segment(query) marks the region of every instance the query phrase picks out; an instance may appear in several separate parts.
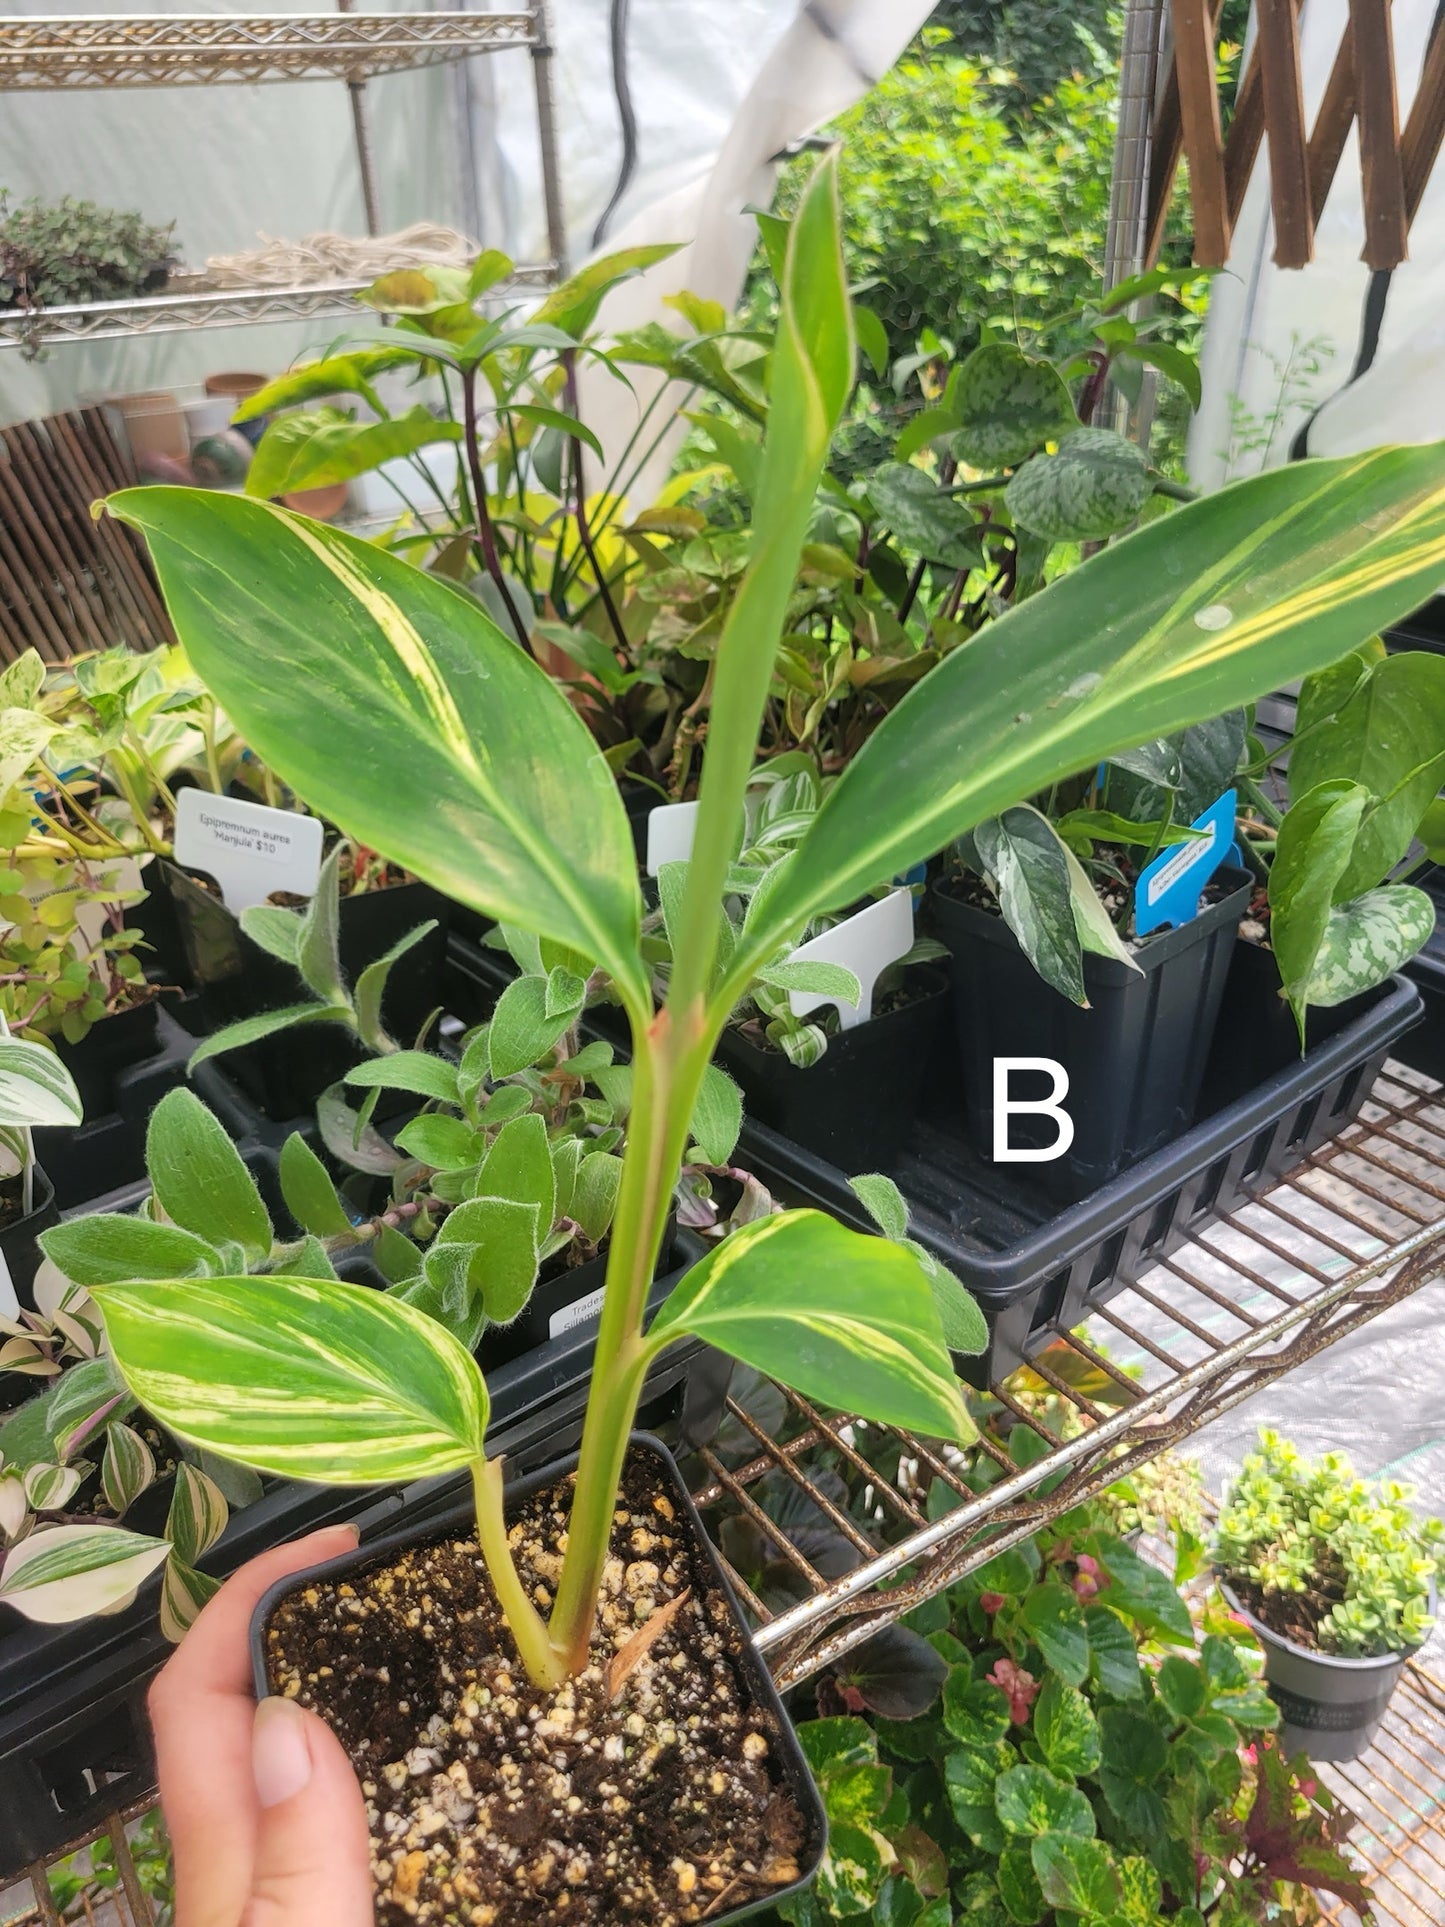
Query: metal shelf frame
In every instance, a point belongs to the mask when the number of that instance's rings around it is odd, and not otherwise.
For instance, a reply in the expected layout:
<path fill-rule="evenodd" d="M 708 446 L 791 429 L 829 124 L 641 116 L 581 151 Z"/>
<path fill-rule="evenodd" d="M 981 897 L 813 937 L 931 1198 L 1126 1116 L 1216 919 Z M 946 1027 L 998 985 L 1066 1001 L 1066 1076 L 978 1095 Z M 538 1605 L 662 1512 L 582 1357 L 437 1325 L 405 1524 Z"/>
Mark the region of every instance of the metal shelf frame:
<path fill-rule="evenodd" d="M 182 332 L 200 328 L 228 328 L 268 322 L 338 316 L 364 317 L 354 298 L 368 284 L 365 280 L 324 282 L 287 288 L 205 290 L 126 301 L 57 306 L 30 311 L 0 310 L 0 351 L 12 347 L 30 353 L 53 343 L 108 340 Z M 488 294 L 525 293 L 554 285 L 558 274 L 555 262 L 522 265 Z"/>
<path fill-rule="evenodd" d="M 554 285 L 567 271 L 567 244 L 556 130 L 549 0 L 533 0 L 510 12 L 356 13 L 350 0 L 337 0 L 337 12 L 308 15 L 140 14 L 0 18 L 0 92 L 82 91 L 106 88 L 252 84 L 335 79 L 347 84 L 368 235 L 378 236 L 383 226 L 365 90 L 368 80 L 505 50 L 526 49 L 532 58 L 549 264 L 518 269 L 518 285 Z M 332 283 L 302 288 L 163 295 L 147 300 L 34 310 L 0 310 L 0 348 L 18 346 L 32 356 L 49 343 L 118 338 L 345 312 L 344 298 L 364 283 Z"/>
<path fill-rule="evenodd" d="M 109 15 L 21 17 L 0 21 L 0 89 L 24 91 L 256 83 L 324 79 L 354 83 L 502 49 L 538 45 L 543 28 L 535 10 L 505 13 L 327 14 L 305 15 Z"/>

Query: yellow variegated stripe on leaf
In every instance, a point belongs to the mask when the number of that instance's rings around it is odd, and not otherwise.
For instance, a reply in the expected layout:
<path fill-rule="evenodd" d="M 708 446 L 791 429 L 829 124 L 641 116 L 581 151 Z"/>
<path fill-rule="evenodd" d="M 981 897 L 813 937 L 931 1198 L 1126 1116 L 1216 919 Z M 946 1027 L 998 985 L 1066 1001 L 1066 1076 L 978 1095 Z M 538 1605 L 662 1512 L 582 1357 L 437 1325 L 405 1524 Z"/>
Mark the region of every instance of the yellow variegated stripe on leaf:
<path fill-rule="evenodd" d="M 814 914 L 852 902 L 993 814 L 1120 750 L 1224 712 L 1332 661 L 1427 598 L 1445 572 L 1445 443 L 1293 464 L 1231 486 L 1146 526 L 1019 605 L 949 655 L 907 694 L 844 771 L 741 948 L 729 977 L 739 978 Z"/>
<path fill-rule="evenodd" d="M 202 1608 L 219 1588 L 220 1580 L 195 1570 L 173 1555 L 164 1568 L 160 1606 L 160 1625 L 163 1636 L 172 1643 L 178 1643 L 192 1624 Z"/>
<path fill-rule="evenodd" d="M 111 1526 L 61 1525 L 38 1528 L 8 1552 L 0 1569 L 0 1600 L 35 1622 L 50 1624 L 66 1623 L 121 1609 L 131 1601 L 141 1583 L 170 1555 L 170 1543 Z"/>
<path fill-rule="evenodd" d="M 928 1278 L 915 1255 L 898 1243 L 848 1230 L 822 1213 L 807 1210 L 777 1214 L 739 1230 L 682 1278 L 653 1323 L 647 1342 L 656 1349 L 688 1332 L 834 1408 L 932 1436 L 966 1442 L 976 1436 L 951 1366 Z"/>
<path fill-rule="evenodd" d="M 141 1435 L 128 1425 L 118 1420 L 106 1427 L 104 1459 L 102 1465 L 102 1489 L 107 1503 L 116 1516 L 121 1517 L 154 1480 L 156 1473 L 155 1459 L 150 1447 Z"/>
<path fill-rule="evenodd" d="M 140 488 L 111 497 L 111 511 L 147 536 L 173 621 L 193 663 L 250 745 L 316 810 L 456 899 L 597 958 L 641 1003 L 646 988 L 637 951 L 641 903 L 628 823 L 608 764 L 564 694 L 523 650 L 501 633 L 474 597 L 372 545 L 263 502 L 182 488 Z"/>
<path fill-rule="evenodd" d="M 183 1439 L 263 1472 L 336 1484 L 368 1484 L 435 1474 L 466 1465 L 482 1454 L 488 1408 L 486 1389 L 473 1360 L 444 1327 L 396 1298 L 361 1286 L 306 1278 L 262 1276 L 113 1285 L 96 1290 L 116 1362 L 131 1391 L 150 1413 Z"/>
<path fill-rule="evenodd" d="M 183 1462 L 177 1468 L 176 1482 L 164 1535 L 175 1547 L 180 1560 L 190 1566 L 220 1538 L 228 1522 L 229 1508 L 225 1497 L 213 1480 L 190 1464 Z"/>

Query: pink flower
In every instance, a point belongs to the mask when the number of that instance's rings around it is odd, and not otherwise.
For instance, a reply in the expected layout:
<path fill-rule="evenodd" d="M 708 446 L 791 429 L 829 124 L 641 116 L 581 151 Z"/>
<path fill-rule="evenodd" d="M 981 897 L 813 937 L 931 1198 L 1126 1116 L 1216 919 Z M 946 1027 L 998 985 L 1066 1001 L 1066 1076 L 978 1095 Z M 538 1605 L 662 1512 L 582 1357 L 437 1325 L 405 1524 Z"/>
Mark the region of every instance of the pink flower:
<path fill-rule="evenodd" d="M 982 1609 L 985 1613 L 991 1616 L 997 1613 L 1006 1604 L 1006 1596 L 998 1592 L 992 1591 L 985 1591 L 980 1596 L 979 1602 Z"/>
<path fill-rule="evenodd" d="M 1027 1723 L 1030 1707 L 1040 1691 L 1040 1684 L 1029 1672 L 1007 1657 L 1000 1657 L 986 1679 L 1004 1692 L 1009 1701 L 1011 1719 L 1014 1724 L 1023 1725 Z"/>
<path fill-rule="evenodd" d="M 1078 1570 L 1073 1583 L 1073 1589 L 1079 1601 L 1088 1602 L 1099 1593 L 1106 1582 L 1101 1574 L 1098 1562 L 1090 1555 L 1080 1554 L 1076 1562 Z"/>

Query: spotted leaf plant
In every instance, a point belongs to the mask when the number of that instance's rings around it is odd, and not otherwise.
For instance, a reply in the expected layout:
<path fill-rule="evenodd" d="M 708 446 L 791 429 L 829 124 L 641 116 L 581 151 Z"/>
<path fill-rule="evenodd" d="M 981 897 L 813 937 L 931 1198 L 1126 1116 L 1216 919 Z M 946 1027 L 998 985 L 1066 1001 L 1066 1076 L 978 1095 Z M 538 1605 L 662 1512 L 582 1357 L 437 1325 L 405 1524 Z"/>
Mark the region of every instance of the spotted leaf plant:
<path fill-rule="evenodd" d="M 589 959 L 609 976 L 632 1033 L 630 1112 L 588 1408 L 559 1583 L 546 1621 L 520 1585 L 506 1540 L 501 1463 L 487 1457 L 488 1388 L 464 1345 L 417 1305 L 325 1277 L 155 1274 L 94 1288 L 118 1366 L 133 1395 L 179 1437 L 271 1473 L 349 1484 L 465 1469 L 472 1476 L 482 1554 L 528 1674 L 552 1683 L 585 1666 L 629 1431 L 650 1366 L 678 1338 L 699 1337 L 826 1405 L 944 1441 L 973 1436 L 924 1268 L 905 1244 L 849 1231 L 814 1210 L 781 1212 L 744 1227 L 689 1271 L 647 1323 L 656 1260 L 707 1066 L 734 1005 L 763 964 L 820 916 L 846 908 L 1010 803 L 1138 742 L 1170 734 L 1327 663 L 1424 597 L 1445 565 L 1445 449 L 1411 448 L 1268 473 L 1153 524 L 1021 604 L 941 663 L 901 701 L 844 771 L 727 954 L 720 945 L 721 910 L 786 613 L 828 448 L 853 384 L 855 354 L 831 161 L 813 179 L 790 231 L 748 565 L 719 643 L 693 850 L 673 927 L 666 1001 L 657 1006 L 640 942 L 643 906 L 629 825 L 607 761 L 558 687 L 465 593 L 358 540 L 257 500 L 170 488 L 122 492 L 110 511 L 144 534 L 187 654 L 245 738 L 311 808 L 460 902 Z"/>

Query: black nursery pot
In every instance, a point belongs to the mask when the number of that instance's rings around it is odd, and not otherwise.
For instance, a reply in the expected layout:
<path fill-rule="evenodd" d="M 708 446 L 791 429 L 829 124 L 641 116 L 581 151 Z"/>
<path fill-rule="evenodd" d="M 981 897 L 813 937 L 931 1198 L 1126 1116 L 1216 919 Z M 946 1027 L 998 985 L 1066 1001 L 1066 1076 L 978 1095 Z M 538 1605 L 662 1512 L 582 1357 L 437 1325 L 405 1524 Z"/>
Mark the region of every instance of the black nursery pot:
<path fill-rule="evenodd" d="M 708 1593 L 724 1611 L 729 1654 L 755 1709 L 770 1730 L 781 1783 L 794 1798 L 806 1824 L 806 1846 L 797 1854 L 800 1878 L 789 1886 L 767 1890 L 739 1906 L 707 1916 L 716 1927 L 768 1910 L 810 1884 L 828 1844 L 826 1815 L 802 1750 L 767 1666 L 754 1648 L 746 1619 L 670 1452 L 656 1437 L 639 1431 L 631 1436 L 628 1464 L 634 1465 L 639 1456 L 654 1462 L 652 1468 L 692 1541 L 692 1556 L 705 1573 Z M 468 1501 L 429 1523 L 423 1532 L 411 1528 L 308 1570 L 288 1575 L 262 1595 L 251 1620 L 251 1650 L 255 1691 L 259 1699 L 273 1691 L 266 1660 L 266 1637 L 271 1617 L 283 1600 L 324 1580 L 342 1580 L 390 1562 L 407 1551 L 473 1531 L 474 1509 Z M 575 1453 L 507 1486 L 506 1505 L 509 1513 L 535 1494 L 561 1485 L 575 1471 L 578 1461 Z M 439 1674 L 428 1642 L 420 1630 L 416 1637 L 417 1652 L 399 1649 L 393 1676 Z M 329 1687 L 343 1703 L 350 1687 L 347 1680 L 335 1676 Z M 326 1717 L 319 1684 L 313 1704 Z M 724 1621 L 714 1612 L 711 1623 L 721 1631 Z M 416 1685 L 408 1688 L 416 1711 Z"/>
<path fill-rule="evenodd" d="M 20 1305 L 27 1309 L 35 1309 L 34 1279 L 43 1255 L 37 1241 L 40 1235 L 60 1222 L 60 1214 L 51 1180 L 37 1164 L 33 1172 L 33 1203 L 30 1213 L 11 1220 L 0 1229 L 0 1257 Z M 26 1395 L 33 1387 L 33 1381 L 11 1377 L 7 1383 L 20 1385 Z M 17 1176 L 7 1182 L 19 1187 L 22 1180 Z M 7 1379 L 0 1376 L 0 1388 L 6 1387 Z"/>
<path fill-rule="evenodd" d="M 1062 1102 L 1075 1127 L 1072 1145 L 1062 1157 L 1014 1166 L 1051 1198 L 1078 1201 L 1189 1128 L 1195 1117 L 1240 919 L 1247 907 L 1253 883 L 1245 872 L 1225 868 L 1216 874 L 1224 893 L 1188 924 L 1151 936 L 1134 954 L 1141 969 L 1135 972 L 1116 960 L 1085 953 L 1084 979 L 1090 1007 L 1077 1007 L 1039 977 L 1002 917 L 939 890 L 930 893 L 935 929 L 952 954 L 954 1009 L 962 1058 L 968 1129 L 979 1156 L 993 1166 L 993 1078 L 995 1057 L 1044 1057 L 1064 1066 L 1070 1085 Z M 1049 1146 L 1058 1134 L 1052 1117 L 1022 1113 L 1009 1119 L 1009 1144 L 1021 1148 Z M 1009 1087 L 1019 1101 L 1036 1095 L 1018 1072 Z"/>
<path fill-rule="evenodd" d="M 1306 1648 L 1269 1629 L 1240 1603 L 1223 1580 L 1219 1588 L 1232 1609 L 1247 1623 L 1264 1650 L 1266 1685 L 1281 1714 L 1278 1742 L 1286 1755 L 1302 1751 L 1315 1761 L 1342 1762 L 1356 1759 L 1372 1742 L 1407 1662 L 1420 1647 L 1376 1657 L 1354 1658 L 1327 1654 Z M 1431 1607 L 1435 1605 L 1435 1589 L 1431 1586 Z"/>
<path fill-rule="evenodd" d="M 438 892 L 418 881 L 344 898 L 339 905 L 339 951 L 343 974 L 353 987 L 362 970 L 417 925 L 431 919 L 437 926 L 398 962 L 387 981 L 382 1020 L 398 1042 L 408 1046 L 443 1000 L 441 988 L 452 904 Z M 212 1030 L 264 1011 L 305 1001 L 308 994 L 295 971 L 250 941 L 231 911 L 187 876 L 166 865 L 166 874 L 182 929 L 206 1025 Z M 300 1025 L 217 1059 L 227 1076 L 272 1120 L 283 1122 L 310 1112 L 321 1092 L 361 1061 L 364 1053 L 346 1026 L 322 1022 Z"/>
<path fill-rule="evenodd" d="M 59 1039 L 56 1050 L 75 1081 L 87 1120 L 117 1111 L 117 1079 L 123 1072 L 157 1054 L 161 1048 L 158 999 L 153 998 L 100 1018 L 77 1044 Z"/>
<path fill-rule="evenodd" d="M 919 994 L 862 1024 L 831 1037 L 823 1057 L 807 1068 L 796 1065 L 781 1051 L 757 1045 L 735 1027 L 724 1030 L 715 1057 L 743 1088 L 746 1116 L 791 1139 L 853 1177 L 894 1163 L 918 1112 L 920 1095 L 944 1028 L 949 992 L 940 972 L 922 966 L 910 972 L 908 982 Z"/>

